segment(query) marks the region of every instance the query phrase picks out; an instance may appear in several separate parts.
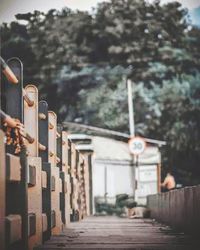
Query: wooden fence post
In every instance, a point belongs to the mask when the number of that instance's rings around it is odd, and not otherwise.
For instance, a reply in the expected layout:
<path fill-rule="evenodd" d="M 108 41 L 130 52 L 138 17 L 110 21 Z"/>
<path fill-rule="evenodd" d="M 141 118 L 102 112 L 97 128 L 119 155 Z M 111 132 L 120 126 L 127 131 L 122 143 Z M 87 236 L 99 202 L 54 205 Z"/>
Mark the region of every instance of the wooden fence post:
<path fill-rule="evenodd" d="M 29 96 L 29 97 L 33 103 L 34 104 L 30 106 L 27 102 L 28 101 L 24 100 L 24 125 L 26 130 L 30 136 L 34 139 L 32 143 L 29 143 L 27 140 L 27 146 L 28 154 L 29 156 L 38 157 L 38 148 L 39 144 L 38 137 L 38 92 L 37 88 L 33 85 L 27 85 L 25 89 L 26 95 Z"/>
<path fill-rule="evenodd" d="M 28 215 L 29 229 L 28 233 L 29 239 L 28 241 L 29 245 L 29 249 L 33 249 L 34 246 L 42 243 L 42 165 L 41 158 L 37 156 L 39 155 L 38 148 L 39 150 L 38 129 L 38 92 L 37 88 L 33 85 L 26 85 L 24 96 L 25 95 L 27 99 L 24 98 L 24 124 L 25 128 L 29 135 L 33 138 L 32 142 L 26 142 L 28 154 L 27 160 L 28 162 Z"/>
<path fill-rule="evenodd" d="M 51 199 L 52 215 L 51 221 L 52 223 L 51 227 L 52 229 L 52 234 L 55 235 L 60 233 L 62 228 L 61 214 L 60 207 L 60 186 L 59 169 L 57 166 L 57 118 L 56 114 L 52 111 L 48 111 L 49 123 L 49 162 L 51 165 L 51 174 L 52 172 L 51 181 L 51 193 L 52 201 Z"/>
<path fill-rule="evenodd" d="M 72 197 L 72 208 L 71 221 L 77 221 L 79 219 L 79 215 L 78 213 L 79 209 L 78 204 L 78 187 L 77 170 L 77 152 L 73 143 L 71 143 L 71 173 Z"/>
<path fill-rule="evenodd" d="M 2 248 L 2 250 L 5 250 L 5 225 L 6 207 L 6 171 L 5 152 L 4 138 L 4 134 L 2 130 L 0 130 L 0 158 L 1 162 L 0 173 L 0 244 Z"/>
<path fill-rule="evenodd" d="M 71 188 L 69 171 L 68 160 L 68 142 L 67 133 L 66 131 L 62 131 L 62 170 L 64 182 L 64 211 L 65 221 L 65 225 L 68 225 L 70 221 L 70 217 L 71 209 L 70 202 Z"/>
<path fill-rule="evenodd" d="M 47 102 L 43 101 L 39 101 L 39 141 L 45 148 L 45 150 L 39 150 L 39 155 L 42 159 L 42 170 L 43 174 L 42 181 L 42 208 L 43 218 L 42 222 L 43 228 L 43 242 L 49 239 L 50 239 L 51 233 L 51 166 L 49 162 L 48 164 L 49 144 L 49 137 L 48 128 L 49 124 L 48 115 L 48 106 Z M 45 181 L 46 178 L 46 183 Z"/>
<path fill-rule="evenodd" d="M 15 250 L 28 249 L 28 198 L 27 194 L 28 190 L 27 179 L 27 168 L 26 153 L 26 149 L 24 146 L 18 156 L 14 156 L 15 152 L 15 147 L 11 145 L 6 147 L 6 153 L 11 153 L 6 156 L 7 161 L 6 166 L 6 174 L 10 175 L 6 182 L 6 248 Z M 2 82 L 2 92 L 4 93 L 2 106 L 4 111 L 9 115 L 14 118 L 18 119 L 20 122 L 24 122 L 23 103 L 23 65 L 21 61 L 17 58 L 12 58 L 7 61 L 7 63 L 10 68 L 14 73 L 18 80 L 18 84 L 13 84 L 9 83 L 6 79 Z M 18 229 L 15 233 L 13 229 L 14 225 L 18 225 Z M 7 173 L 14 170 L 14 176 L 10 177 L 11 172 Z M 18 170 L 21 169 L 19 176 L 18 174 Z"/>
<path fill-rule="evenodd" d="M 23 85 L 23 65 L 19 58 L 10 58 L 7 62 L 8 65 L 13 72 L 16 76 L 18 80 L 18 84 L 12 84 L 7 81 L 3 82 L 2 90 L 5 94 L 5 98 L 2 106 L 5 112 L 12 117 L 19 119 L 23 124 L 23 91 L 22 93 Z"/>

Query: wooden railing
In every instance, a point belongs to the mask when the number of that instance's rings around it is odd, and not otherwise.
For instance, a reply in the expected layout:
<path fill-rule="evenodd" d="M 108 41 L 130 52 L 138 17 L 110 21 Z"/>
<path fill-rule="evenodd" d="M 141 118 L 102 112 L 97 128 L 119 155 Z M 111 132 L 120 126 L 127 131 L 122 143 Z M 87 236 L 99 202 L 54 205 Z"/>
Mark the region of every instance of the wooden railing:
<path fill-rule="evenodd" d="M 57 124 L 57 117 L 54 112 L 48 110 L 48 105 L 46 101 L 38 101 L 38 91 L 37 87 L 31 84 L 23 88 L 23 66 L 21 61 L 16 58 L 11 58 L 4 67 L 8 66 L 13 72 L 16 78 L 13 85 L 9 79 L 2 82 L 2 91 L 1 100 L 3 111 L 11 117 L 19 120 L 25 127 L 21 130 L 18 128 L 9 129 L 9 123 L 0 130 L 0 160 L 1 164 L 0 171 L 0 245 L 2 250 L 32 250 L 36 246 L 41 244 L 53 235 L 60 234 L 63 228 L 68 226 L 70 222 L 79 220 L 90 214 L 89 193 L 89 173 L 90 155 L 78 152 L 75 146 L 69 139 L 67 131 L 63 131 L 62 126 Z M 19 130 L 15 136 L 20 137 L 17 145 L 14 145 L 12 138 L 15 131 Z M 4 140 L 7 139 L 7 146 Z"/>
<path fill-rule="evenodd" d="M 200 226 L 200 185 L 197 186 L 187 187 L 170 191 L 165 193 L 161 193 L 153 195 L 148 196 L 147 204 L 151 211 L 151 218 L 153 218 L 160 222 L 164 223 L 180 231 L 186 232 L 192 234 L 199 234 Z"/>

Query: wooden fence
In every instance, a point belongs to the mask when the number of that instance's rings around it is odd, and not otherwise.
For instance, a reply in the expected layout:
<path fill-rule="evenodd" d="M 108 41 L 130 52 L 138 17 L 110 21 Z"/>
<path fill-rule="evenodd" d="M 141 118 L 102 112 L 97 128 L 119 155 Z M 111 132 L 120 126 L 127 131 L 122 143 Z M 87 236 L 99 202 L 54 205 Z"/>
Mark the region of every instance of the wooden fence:
<path fill-rule="evenodd" d="M 164 223 L 171 226 L 171 227 L 180 231 L 186 232 L 191 234 L 195 234 L 199 235 L 200 227 L 200 185 L 197 186 L 187 187 L 170 191 L 165 193 L 161 193 L 153 195 L 148 196 L 147 204 L 151 211 L 151 218 L 153 218 L 160 222 Z"/>
<path fill-rule="evenodd" d="M 7 114 L 23 123 L 25 128 L 23 132 L 24 144 L 19 141 L 15 145 L 13 139 L 15 131 L 8 128 L 0 131 L 0 229 L 0 245 L 2 250 L 30 250 L 46 241 L 53 235 L 60 234 L 63 228 L 68 226 L 69 222 L 76 221 L 81 219 L 90 214 L 89 193 L 89 166 L 91 163 L 91 158 L 89 154 L 79 152 L 76 147 L 68 137 L 68 132 L 63 130 L 61 125 L 57 125 L 57 117 L 54 112 L 48 110 L 48 105 L 46 101 L 38 101 L 38 91 L 37 87 L 31 84 L 23 88 L 23 65 L 18 58 L 11 58 L 7 63 L 18 79 L 18 84 L 13 84 L 4 78 L 2 82 L 1 102 L 3 111 Z"/>

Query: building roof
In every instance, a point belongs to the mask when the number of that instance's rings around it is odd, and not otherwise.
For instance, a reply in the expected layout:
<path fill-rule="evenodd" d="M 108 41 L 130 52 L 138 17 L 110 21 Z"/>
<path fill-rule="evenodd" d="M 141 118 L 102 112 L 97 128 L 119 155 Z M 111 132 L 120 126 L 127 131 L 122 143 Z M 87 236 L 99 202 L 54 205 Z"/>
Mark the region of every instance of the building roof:
<path fill-rule="evenodd" d="M 86 144 L 90 144 L 92 139 L 91 136 L 84 134 L 68 134 L 68 139 L 76 143 L 77 142 Z"/>
<path fill-rule="evenodd" d="M 89 144 L 76 144 L 75 148 L 79 151 L 82 152 L 93 152 L 94 150 L 94 149 L 93 145 Z"/>
<path fill-rule="evenodd" d="M 63 128 L 64 128 L 73 133 L 78 134 L 78 133 L 97 136 L 101 136 L 118 140 L 126 142 L 130 139 L 130 135 L 125 133 L 123 133 L 116 131 L 105 129 L 87 125 L 77 123 L 69 122 L 63 122 Z M 155 144 L 160 147 L 161 146 L 166 145 L 166 142 L 164 141 L 147 138 L 144 138 L 144 139 L 147 143 L 154 144 Z"/>
<path fill-rule="evenodd" d="M 92 145 L 93 147 L 95 160 L 100 161 L 111 161 L 119 164 L 119 162 L 127 162 L 132 163 L 133 161 L 133 155 L 131 155 L 129 150 L 128 143 L 123 142 L 108 138 L 96 136 L 95 136 L 93 137 L 92 138 Z M 138 163 L 141 165 L 151 164 L 155 164 L 160 163 L 161 159 L 160 151 L 159 151 L 158 147 L 152 146 L 148 146 L 142 154 L 138 156 Z"/>
<path fill-rule="evenodd" d="M 129 139 L 129 135 L 128 134 L 115 131 L 101 128 L 96 127 L 82 124 L 70 122 L 63 122 L 63 128 L 66 129 L 71 132 L 76 134 L 77 133 L 85 134 L 90 135 L 104 136 L 107 137 L 116 139 L 121 140 L 127 141 Z"/>

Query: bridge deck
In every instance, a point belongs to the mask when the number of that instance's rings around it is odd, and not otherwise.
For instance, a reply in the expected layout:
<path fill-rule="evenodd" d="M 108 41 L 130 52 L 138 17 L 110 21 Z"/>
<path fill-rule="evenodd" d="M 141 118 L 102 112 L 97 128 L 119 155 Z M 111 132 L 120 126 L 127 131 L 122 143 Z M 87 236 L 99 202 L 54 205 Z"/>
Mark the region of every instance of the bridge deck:
<path fill-rule="evenodd" d="M 54 236 L 41 247 L 36 249 L 56 250 L 71 249 L 121 249 L 144 250 L 200 250 L 200 241 L 182 233 L 178 233 L 166 226 L 160 224 L 150 219 L 136 219 L 132 220 L 123 218 L 111 217 L 89 217 L 80 222 L 71 223 L 69 228 L 65 229 L 63 233 L 58 236 Z"/>

